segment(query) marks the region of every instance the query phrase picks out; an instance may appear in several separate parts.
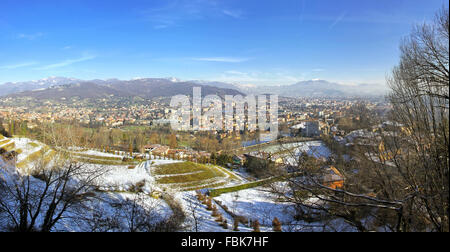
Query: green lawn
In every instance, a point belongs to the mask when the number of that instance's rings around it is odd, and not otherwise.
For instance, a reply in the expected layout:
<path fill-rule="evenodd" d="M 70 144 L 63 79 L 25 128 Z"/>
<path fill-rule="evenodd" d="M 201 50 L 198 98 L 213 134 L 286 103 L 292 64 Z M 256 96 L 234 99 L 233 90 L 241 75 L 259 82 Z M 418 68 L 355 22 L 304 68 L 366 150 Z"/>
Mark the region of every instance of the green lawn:
<path fill-rule="evenodd" d="M 73 152 L 64 150 L 63 152 L 67 155 L 72 157 L 75 160 L 79 162 L 91 164 L 106 165 L 136 165 L 139 163 L 133 160 L 127 161 L 122 161 L 122 158 L 120 157 L 95 155 L 91 155 L 77 152 Z"/>
<path fill-rule="evenodd" d="M 178 162 L 180 163 L 175 163 L 163 165 L 158 166 L 153 169 L 153 173 L 160 175 L 177 174 L 193 172 L 200 171 L 204 171 L 207 167 L 204 165 L 198 164 L 191 162 Z"/>
<path fill-rule="evenodd" d="M 10 142 L 10 139 L 5 139 L 0 141 L 0 146 L 4 145 L 5 144 Z"/>
<path fill-rule="evenodd" d="M 104 160 L 115 161 L 122 161 L 122 157 L 106 156 L 101 156 L 85 154 L 82 153 L 72 152 L 72 154 L 78 157 L 85 158 L 90 159 L 88 158 Z"/>
<path fill-rule="evenodd" d="M 10 142 L 10 143 L 4 145 L 1 147 L 7 151 L 11 151 L 14 150 L 15 146 L 15 142 Z"/>
<path fill-rule="evenodd" d="M 29 164 L 39 159 L 40 158 L 42 158 L 48 149 L 49 148 L 43 148 L 39 150 L 35 152 L 34 152 L 29 155 L 22 161 L 18 163 L 17 163 L 16 167 L 20 168 L 24 168 Z"/>
<path fill-rule="evenodd" d="M 231 180 L 240 180 L 231 172 L 227 171 L 224 169 L 216 166 L 199 164 L 191 162 L 179 162 L 181 163 L 176 163 L 161 165 L 154 168 L 153 167 L 152 174 L 156 175 L 156 181 L 161 184 L 177 189 L 186 190 L 193 190 L 203 188 L 215 187 L 222 186 Z"/>
<path fill-rule="evenodd" d="M 32 142 L 27 144 L 33 148 L 36 148 L 40 146 L 36 143 Z"/>
<path fill-rule="evenodd" d="M 124 162 L 122 161 L 118 161 L 103 159 L 85 158 L 78 156 L 74 156 L 73 158 L 77 161 L 79 162 L 91 164 L 106 165 L 121 165 L 119 166 L 128 165 L 137 165 L 138 163 L 139 162 L 131 161 Z"/>

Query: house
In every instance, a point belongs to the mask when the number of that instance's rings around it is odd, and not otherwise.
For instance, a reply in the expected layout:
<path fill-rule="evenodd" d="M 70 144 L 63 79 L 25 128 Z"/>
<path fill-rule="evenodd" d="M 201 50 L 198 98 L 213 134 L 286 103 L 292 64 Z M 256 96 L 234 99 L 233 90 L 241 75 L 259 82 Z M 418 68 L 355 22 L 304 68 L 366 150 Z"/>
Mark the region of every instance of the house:
<path fill-rule="evenodd" d="M 211 153 L 209 153 L 205 151 L 199 151 L 201 152 L 197 152 L 199 153 L 197 154 L 199 158 L 203 158 L 210 159 L 211 157 Z"/>
<path fill-rule="evenodd" d="M 305 121 L 290 127 L 290 128 L 293 134 L 296 135 L 299 133 L 301 136 L 306 137 L 315 137 L 320 135 L 321 133 L 319 125 L 319 121 Z"/>
<path fill-rule="evenodd" d="M 160 156 L 167 155 L 170 148 L 168 147 L 170 146 L 160 146 L 155 148 L 150 152 L 154 155 L 158 155 Z"/>
<path fill-rule="evenodd" d="M 155 149 L 159 147 L 161 147 L 161 145 L 157 144 L 152 144 L 150 145 L 145 145 L 144 147 L 145 151 L 150 152 L 151 152 Z"/>
<path fill-rule="evenodd" d="M 186 150 L 180 149 L 169 149 L 167 153 L 170 156 L 182 156 Z"/>
<path fill-rule="evenodd" d="M 321 133 L 319 129 L 319 122 L 317 121 L 308 121 L 304 124 L 305 126 L 303 130 L 302 128 L 301 134 L 306 137 L 315 137 L 320 135 Z"/>
<path fill-rule="evenodd" d="M 326 166 L 324 175 L 322 177 L 322 184 L 332 189 L 338 189 L 343 187 L 344 185 L 344 178 L 340 172 L 333 166 Z"/>

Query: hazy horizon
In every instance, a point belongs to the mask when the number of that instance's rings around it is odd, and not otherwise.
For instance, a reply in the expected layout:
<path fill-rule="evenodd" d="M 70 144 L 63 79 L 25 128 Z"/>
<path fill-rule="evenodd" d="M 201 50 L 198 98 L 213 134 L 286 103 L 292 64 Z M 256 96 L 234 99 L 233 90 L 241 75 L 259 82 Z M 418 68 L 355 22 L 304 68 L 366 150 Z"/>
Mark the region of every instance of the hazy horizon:
<path fill-rule="evenodd" d="M 29 82 L 33 82 L 46 81 L 59 78 L 68 79 L 72 79 L 84 82 L 87 82 L 96 80 L 107 81 L 111 80 L 126 81 L 130 81 L 144 79 L 165 79 L 169 80 L 173 82 L 201 82 L 212 83 L 217 82 L 227 84 L 231 84 L 240 87 L 252 87 L 265 86 L 272 87 L 283 86 L 287 86 L 296 84 L 304 82 L 319 82 L 323 81 L 326 82 L 333 83 L 345 86 L 351 86 L 366 85 L 373 86 L 388 87 L 384 84 L 376 83 L 344 83 L 336 81 L 331 80 L 319 79 L 311 79 L 299 80 L 295 82 L 289 83 L 279 84 L 275 83 L 269 84 L 258 84 L 238 82 L 228 81 L 220 81 L 212 79 L 182 79 L 175 76 L 162 76 L 158 77 L 154 76 L 133 77 L 128 79 L 111 77 L 107 78 L 102 78 L 82 79 L 69 76 L 50 76 L 40 79 L 27 80 L 21 81 L 11 81 L 0 83 L 0 85 L 11 84 L 15 84 Z"/>

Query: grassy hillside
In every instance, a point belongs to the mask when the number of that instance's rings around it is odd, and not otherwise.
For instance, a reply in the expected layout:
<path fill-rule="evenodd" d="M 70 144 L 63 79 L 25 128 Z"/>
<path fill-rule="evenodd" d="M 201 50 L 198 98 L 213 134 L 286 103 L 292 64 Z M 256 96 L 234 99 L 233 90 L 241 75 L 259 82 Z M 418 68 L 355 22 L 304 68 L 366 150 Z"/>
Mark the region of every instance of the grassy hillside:
<path fill-rule="evenodd" d="M 227 171 L 220 167 L 209 165 L 198 164 L 191 162 L 183 162 L 179 163 L 172 163 L 158 166 L 152 169 L 152 175 L 156 178 L 156 182 L 174 189 L 183 190 L 194 190 L 204 188 L 211 188 L 225 185 L 232 181 L 239 181 L 240 179 L 231 172 Z"/>

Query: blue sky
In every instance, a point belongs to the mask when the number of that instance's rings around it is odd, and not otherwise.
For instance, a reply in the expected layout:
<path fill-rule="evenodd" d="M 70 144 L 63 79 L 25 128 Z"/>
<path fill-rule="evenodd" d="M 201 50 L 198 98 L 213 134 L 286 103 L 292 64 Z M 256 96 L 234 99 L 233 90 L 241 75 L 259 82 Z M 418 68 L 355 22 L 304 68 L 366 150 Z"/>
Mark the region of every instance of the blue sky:
<path fill-rule="evenodd" d="M 362 83 L 384 84 L 385 76 L 398 61 L 399 53 L 398 46 L 401 38 L 409 33 L 413 24 L 431 20 L 438 9 L 449 2 L 441 0 L 277 0 L 138 0 L 95 0 L 40 1 L 30 0 L 1 0 L 0 5 L 0 83 L 31 80 L 54 76 L 72 77 L 84 79 L 105 79 L 109 78 L 130 79 L 136 77 L 175 77 L 185 80 L 197 79 L 222 81 L 245 84 L 270 85 L 291 84 L 302 80 L 321 79 L 348 84 Z"/>

